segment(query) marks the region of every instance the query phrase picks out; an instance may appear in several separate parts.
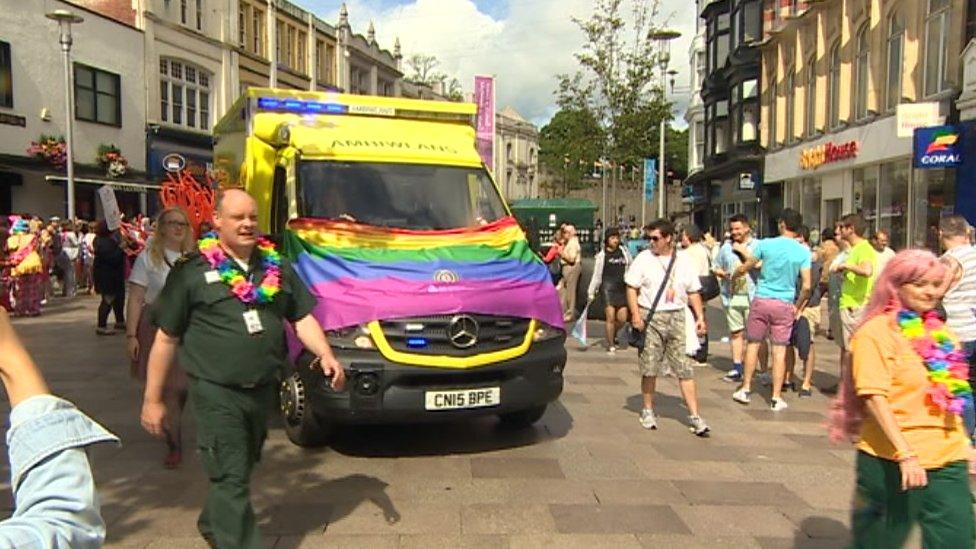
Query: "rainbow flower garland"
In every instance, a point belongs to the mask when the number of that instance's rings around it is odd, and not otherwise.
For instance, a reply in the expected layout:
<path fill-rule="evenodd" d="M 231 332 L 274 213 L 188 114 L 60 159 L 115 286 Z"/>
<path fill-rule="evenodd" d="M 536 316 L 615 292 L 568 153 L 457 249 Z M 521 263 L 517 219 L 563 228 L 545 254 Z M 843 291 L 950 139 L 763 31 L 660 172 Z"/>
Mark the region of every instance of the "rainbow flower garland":
<path fill-rule="evenodd" d="M 247 280 L 236 262 L 228 256 L 220 245 L 215 232 L 206 233 L 199 241 L 198 245 L 200 252 L 213 269 L 217 271 L 222 281 L 240 301 L 246 305 L 271 303 L 276 295 L 280 291 L 281 257 L 271 241 L 264 237 L 258 238 L 257 249 L 260 254 L 264 276 L 258 286 Z"/>
<path fill-rule="evenodd" d="M 929 311 L 920 315 L 914 311 L 902 310 L 897 315 L 897 322 L 903 336 L 907 338 L 915 350 L 921 357 L 928 371 L 928 378 L 931 384 L 927 391 L 931 404 L 943 410 L 958 414 L 962 413 L 967 404 L 971 404 L 973 399 L 972 390 L 968 382 L 969 367 L 964 353 L 959 348 L 957 342 L 945 328 L 944 323 L 935 311 Z"/>

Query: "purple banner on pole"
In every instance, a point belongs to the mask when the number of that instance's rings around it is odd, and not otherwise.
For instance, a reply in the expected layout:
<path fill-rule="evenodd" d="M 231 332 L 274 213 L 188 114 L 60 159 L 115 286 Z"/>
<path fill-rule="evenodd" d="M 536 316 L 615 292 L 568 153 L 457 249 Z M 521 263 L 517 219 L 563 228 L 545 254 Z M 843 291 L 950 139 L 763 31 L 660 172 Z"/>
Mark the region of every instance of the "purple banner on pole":
<path fill-rule="evenodd" d="M 475 76 L 474 100 L 478 107 L 478 112 L 476 120 L 476 129 L 477 147 L 482 160 L 490 169 L 494 171 L 493 154 L 495 122 L 494 78 L 489 76 Z"/>

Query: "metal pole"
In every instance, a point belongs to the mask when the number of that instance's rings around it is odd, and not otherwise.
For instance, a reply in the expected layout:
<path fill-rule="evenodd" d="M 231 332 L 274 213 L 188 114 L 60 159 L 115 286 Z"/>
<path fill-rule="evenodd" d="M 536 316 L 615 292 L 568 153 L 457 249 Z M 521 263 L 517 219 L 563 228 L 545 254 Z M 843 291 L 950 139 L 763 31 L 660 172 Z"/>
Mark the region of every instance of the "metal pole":
<path fill-rule="evenodd" d="M 646 161 L 642 172 L 643 177 L 642 182 L 638 187 L 640 193 L 641 207 L 641 231 L 646 225 L 646 187 L 645 189 L 646 182 Z"/>
<path fill-rule="evenodd" d="M 665 193 L 667 192 L 666 185 L 665 141 L 666 119 L 663 117 L 660 123 L 659 146 L 659 175 L 657 183 L 658 189 L 658 218 L 665 218 Z M 665 80 L 665 74 L 666 66 L 661 66 L 661 74 L 664 98 L 667 102 L 667 84 Z M 670 107 L 667 116 L 670 117 Z"/>
<path fill-rule="evenodd" d="M 604 220 L 604 227 L 609 227 L 610 219 L 607 214 L 607 186 L 606 171 L 603 159 L 600 162 L 601 168 L 602 190 L 602 208 Z"/>
<path fill-rule="evenodd" d="M 67 200 L 67 206 L 66 219 L 74 219 L 76 214 L 74 169 L 73 160 L 73 124 L 74 112 L 73 89 L 73 79 L 70 55 L 72 40 L 70 28 L 65 29 L 66 24 L 62 23 L 60 41 L 63 54 L 64 64 L 65 97 L 66 111 L 66 172 L 67 180 L 66 184 Z"/>

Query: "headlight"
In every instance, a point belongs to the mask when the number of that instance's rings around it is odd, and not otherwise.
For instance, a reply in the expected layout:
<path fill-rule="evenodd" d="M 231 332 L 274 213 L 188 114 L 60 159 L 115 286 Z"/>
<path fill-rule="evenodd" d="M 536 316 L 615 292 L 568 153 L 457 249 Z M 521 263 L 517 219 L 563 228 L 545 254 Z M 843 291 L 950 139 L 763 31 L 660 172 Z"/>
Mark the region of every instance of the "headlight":
<path fill-rule="evenodd" d="M 341 328 L 336 330 L 328 330 L 326 333 L 329 342 L 333 347 L 351 349 L 376 349 L 367 327 L 363 325 Z"/>
<path fill-rule="evenodd" d="M 539 323 L 534 335 L 533 340 L 536 342 L 546 341 L 559 338 L 565 338 L 566 331 L 553 327 L 543 323 Z"/>

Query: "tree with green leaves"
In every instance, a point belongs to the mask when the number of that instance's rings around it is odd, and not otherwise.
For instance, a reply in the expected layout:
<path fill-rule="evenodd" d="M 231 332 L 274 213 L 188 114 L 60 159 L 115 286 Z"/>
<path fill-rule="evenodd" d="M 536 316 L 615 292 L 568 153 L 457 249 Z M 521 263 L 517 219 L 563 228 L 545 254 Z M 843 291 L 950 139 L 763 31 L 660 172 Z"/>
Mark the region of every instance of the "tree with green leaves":
<path fill-rule="evenodd" d="M 663 82 L 658 68 L 659 51 L 651 35 L 662 28 L 659 0 L 596 0 L 593 13 L 588 19 L 573 18 L 586 37 L 582 50 L 575 54 L 581 69 L 574 74 L 558 74 L 557 103 L 563 110 L 590 112 L 602 130 L 603 139 L 600 146 L 607 160 L 615 165 L 640 166 L 645 158 L 658 156 L 658 131 L 660 120 L 671 118 L 671 104 L 665 99 Z"/>
<path fill-rule="evenodd" d="M 571 190 L 587 187 L 587 178 L 594 172 L 594 165 L 601 157 L 604 132 L 590 110 L 564 108 L 556 113 L 550 121 L 540 131 L 539 146 L 539 161 L 552 177 L 551 183 L 553 190 L 560 189 L 565 197 Z"/>

